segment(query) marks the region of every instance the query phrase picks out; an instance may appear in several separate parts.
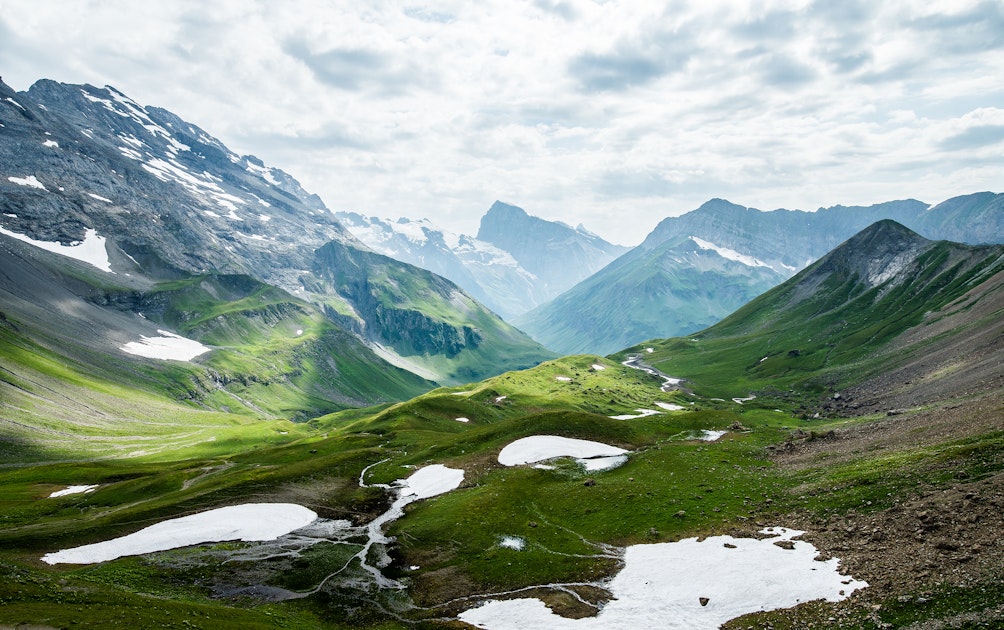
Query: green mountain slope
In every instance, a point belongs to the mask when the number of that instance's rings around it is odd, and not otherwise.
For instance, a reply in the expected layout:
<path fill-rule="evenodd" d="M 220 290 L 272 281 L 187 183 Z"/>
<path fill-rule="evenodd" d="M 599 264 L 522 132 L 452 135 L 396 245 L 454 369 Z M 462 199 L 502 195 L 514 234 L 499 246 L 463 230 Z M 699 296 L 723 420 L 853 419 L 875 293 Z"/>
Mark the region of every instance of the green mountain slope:
<path fill-rule="evenodd" d="M 744 396 L 753 391 L 782 393 L 788 389 L 832 394 L 851 386 L 860 386 L 920 357 L 926 365 L 906 387 L 922 399 L 925 390 L 934 398 L 945 390 L 934 386 L 939 381 L 956 378 L 962 365 L 982 355 L 974 351 L 963 357 L 956 356 L 959 347 L 976 330 L 985 347 L 1001 331 L 1004 302 L 1004 246 L 969 246 L 943 241 L 929 241 L 897 223 L 884 220 L 869 227 L 791 279 L 754 300 L 714 326 L 688 337 L 640 344 L 617 355 L 623 356 L 652 347 L 645 360 L 664 371 L 691 379 L 697 391 L 720 397 Z M 839 405 L 850 404 L 846 396 L 838 396 Z"/>
<path fill-rule="evenodd" d="M 861 233 L 800 274 L 693 338 L 654 341 L 609 358 L 577 354 L 461 386 L 433 390 L 401 403 L 335 412 L 303 423 L 246 422 L 251 414 L 202 411 L 149 396 L 137 381 L 117 389 L 73 366 L 55 373 L 60 355 L 32 348 L 29 356 L 54 359 L 5 381 L 5 394 L 25 386 L 17 405 L 26 408 L 45 387 L 64 392 L 95 410 L 101 402 L 118 404 L 120 433 L 100 458 L 90 447 L 9 450 L 11 466 L 0 467 L 0 563 L 9 579 L 0 582 L 0 622 L 103 627 L 126 623 L 148 627 L 190 624 L 215 627 L 456 628 L 458 613 L 505 594 L 540 598 L 559 615 L 594 616 L 610 599 L 610 577 L 622 571 L 625 547 L 724 534 L 754 538 L 765 524 L 797 528 L 847 574 L 870 585 L 842 602 L 816 601 L 729 621 L 729 627 L 831 627 L 833 618 L 852 628 L 954 623 L 965 618 L 991 628 L 1003 621 L 1000 532 L 1004 527 L 1004 418 L 1001 352 L 1004 299 L 1004 249 L 928 241 L 891 222 L 881 222 Z M 168 518 L 250 501 L 298 503 L 316 511 L 324 521 L 277 542 L 225 542 L 77 566 L 44 566 L 38 558 L 48 552 L 126 534 Z M 227 306 L 266 314 L 289 300 L 267 288 L 256 294 L 243 276 L 194 278 L 158 288 L 185 308 L 160 310 L 164 322 L 191 322 L 191 329 L 221 342 L 259 330 L 256 318 L 239 329 L 228 323 Z M 621 467 L 589 471 L 571 458 L 552 459 L 544 467 L 500 465 L 499 452 L 516 439 L 541 434 L 601 442 L 631 451 Z M 465 471 L 461 487 L 407 506 L 382 529 L 392 541 L 373 536 L 396 493 L 390 484 L 434 463 Z M 895 378 L 906 369 L 921 381 L 910 410 L 851 417 L 866 408 L 824 407 L 838 390 L 855 402 L 871 392 L 882 405 L 909 391 L 902 381 L 883 394 L 883 378 Z M 632 353 L 689 380 L 682 388 L 664 387 L 664 378 L 617 362 Z M 119 457 L 112 444 L 138 449 L 143 441 L 165 446 L 144 456 Z M 75 484 L 98 484 L 94 492 L 54 498 L 49 493 Z M 62 437 L 88 430 L 63 425 Z M 130 420 L 128 404 L 144 407 Z"/>
<path fill-rule="evenodd" d="M 443 384 L 470 382 L 505 371 L 530 367 L 554 355 L 471 298 L 453 283 L 433 273 L 376 253 L 332 242 L 317 250 L 313 273 L 317 283 L 307 287 L 316 294 L 340 296 L 352 309 L 339 315 L 336 304 L 327 310 L 331 318 L 375 344 L 386 359 Z"/>
<path fill-rule="evenodd" d="M 701 329 L 714 323 L 783 279 L 783 275 L 768 266 L 754 266 L 726 258 L 702 248 L 689 237 L 677 237 L 651 247 L 639 246 L 547 304 L 515 319 L 514 323 L 547 347 L 564 352 L 585 352 L 610 353 L 643 339 Z"/>
<path fill-rule="evenodd" d="M 142 392 L 142 396 L 187 404 L 190 409 L 213 410 L 263 418 L 304 419 L 339 409 L 405 399 L 430 388 L 430 382 L 385 363 L 353 336 L 336 327 L 317 307 L 246 276 L 203 276 L 156 283 L 137 275 L 103 273 L 89 266 L 0 235 L 0 301 L 7 342 L 3 347 L 0 367 L 15 380 L 37 382 L 41 372 L 52 372 L 44 389 L 13 388 L 10 400 L 35 397 L 31 406 L 12 405 L 21 410 L 42 404 L 48 411 L 28 414 L 46 424 L 65 423 L 68 432 L 82 420 L 75 412 L 59 413 L 64 395 L 57 383 L 85 378 L 98 397 L 110 382 L 116 392 Z M 163 336 L 162 329 L 205 344 L 212 350 L 190 361 L 143 358 L 122 351 L 126 344 Z M 30 433 L 41 429 L 28 420 L 16 424 Z"/>

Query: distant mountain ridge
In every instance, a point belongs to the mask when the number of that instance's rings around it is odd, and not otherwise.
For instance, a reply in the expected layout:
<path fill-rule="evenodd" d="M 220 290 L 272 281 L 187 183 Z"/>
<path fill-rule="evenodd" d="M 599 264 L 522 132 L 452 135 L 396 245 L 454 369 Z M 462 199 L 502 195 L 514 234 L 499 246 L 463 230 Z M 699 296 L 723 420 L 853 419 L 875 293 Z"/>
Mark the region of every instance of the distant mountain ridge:
<path fill-rule="evenodd" d="M 612 244 L 581 227 L 575 228 L 559 222 L 548 221 L 530 215 L 521 208 L 497 200 L 482 218 L 477 236 L 479 240 L 488 242 L 511 254 L 525 269 L 536 276 L 543 285 L 546 293 L 556 295 L 603 268 L 614 259 L 627 252 L 629 248 Z"/>
<path fill-rule="evenodd" d="M 416 220 L 401 218 L 395 221 L 365 216 L 357 213 L 339 212 L 335 216 L 355 236 L 376 252 L 433 272 L 451 280 L 463 288 L 473 297 L 498 314 L 507 317 L 524 312 L 534 305 L 545 302 L 549 297 L 540 291 L 535 276 L 522 267 L 510 254 L 484 241 L 445 230 L 424 219 Z"/>
<path fill-rule="evenodd" d="M 65 243 L 82 242 L 89 233 L 100 239 L 113 272 L 144 279 L 151 289 L 156 283 L 206 274 L 246 275 L 275 286 L 332 314 L 332 323 L 357 336 L 387 361 L 418 371 L 429 380 L 451 382 L 453 378 L 478 378 L 529 365 L 553 356 L 536 343 L 511 328 L 455 286 L 444 292 L 431 287 L 440 283 L 424 271 L 389 258 L 357 255 L 369 250 L 345 229 L 317 196 L 306 192 L 294 178 L 252 156 L 238 156 L 203 130 L 160 108 L 145 108 L 114 88 L 63 84 L 43 79 L 21 94 L 0 83 L 0 228 L 16 238 Z M 355 272 L 395 278 L 396 287 L 380 280 L 366 284 L 366 293 L 326 282 L 319 250 L 344 249 L 343 257 L 364 266 Z M 409 342 L 388 323 L 409 321 L 416 313 L 436 324 L 410 331 Z M 450 341 L 456 333 L 465 338 L 464 328 L 479 329 L 480 349 L 459 348 Z M 377 311 L 365 305 L 378 303 L 382 325 L 376 325 Z M 494 361 L 484 361 L 474 356 L 488 351 Z"/>
<path fill-rule="evenodd" d="M 546 302 L 603 267 L 630 248 L 611 244 L 581 226 L 577 228 L 531 216 L 516 206 L 496 201 L 483 217 L 477 237 L 453 233 L 424 220 L 403 218 L 392 220 L 364 216 L 358 213 L 340 212 L 335 216 L 353 235 L 377 252 L 434 272 L 452 280 L 485 305 L 506 318 L 512 318 Z"/>
<path fill-rule="evenodd" d="M 916 200 L 895 201 L 864 207 L 835 206 L 812 212 L 781 210 L 765 212 L 719 199 L 710 200 L 692 212 L 663 220 L 638 247 L 556 299 L 514 320 L 515 324 L 548 347 L 564 353 L 584 352 L 609 353 L 647 339 L 684 335 L 705 328 L 792 275 L 858 231 L 879 220 L 892 219 L 935 239 L 950 238 L 969 243 L 994 243 L 1004 239 L 1004 194 L 979 193 L 953 198 L 933 207 Z"/>

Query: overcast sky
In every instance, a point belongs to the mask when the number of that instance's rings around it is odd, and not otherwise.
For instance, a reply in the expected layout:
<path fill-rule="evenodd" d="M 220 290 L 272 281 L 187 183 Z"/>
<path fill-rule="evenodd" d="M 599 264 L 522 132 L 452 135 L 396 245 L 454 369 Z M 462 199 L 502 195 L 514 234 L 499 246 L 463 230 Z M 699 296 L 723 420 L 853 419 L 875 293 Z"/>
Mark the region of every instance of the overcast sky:
<path fill-rule="evenodd" d="M 40 79 L 114 86 L 142 104 L 161 106 L 200 126 L 240 154 L 253 154 L 291 174 L 332 209 L 388 217 L 427 218 L 453 231 L 476 234 L 479 219 L 496 198 L 515 204 L 538 216 L 584 226 L 617 243 L 637 244 L 663 217 L 685 213 L 713 196 L 764 209 L 863 204 L 913 197 L 930 203 L 981 190 L 1000 191 L 1004 151 L 1004 3 L 999 0 L 766 2 L 613 0 L 347 1 L 266 1 L 0 0 L 0 76 L 17 91 Z"/>

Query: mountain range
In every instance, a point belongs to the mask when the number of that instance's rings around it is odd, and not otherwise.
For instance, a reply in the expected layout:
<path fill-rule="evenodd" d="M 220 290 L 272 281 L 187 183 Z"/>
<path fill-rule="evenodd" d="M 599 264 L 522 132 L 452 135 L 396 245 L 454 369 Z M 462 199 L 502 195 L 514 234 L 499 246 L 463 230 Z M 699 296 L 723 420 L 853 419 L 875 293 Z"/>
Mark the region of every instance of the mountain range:
<path fill-rule="evenodd" d="M 380 365 L 387 361 L 420 375 L 410 380 L 411 392 L 429 382 L 460 382 L 519 367 L 527 367 L 553 355 L 483 307 L 454 284 L 415 267 L 375 254 L 350 234 L 316 196 L 305 191 L 294 178 L 252 156 L 237 156 L 205 131 L 160 108 L 140 106 L 115 88 L 61 84 L 43 79 L 22 94 L 0 84 L 0 161 L 5 171 L 0 178 L 0 228 L 5 237 L 64 246 L 82 242 L 84 249 L 98 247 L 106 257 L 105 278 L 86 283 L 115 285 L 113 290 L 172 295 L 159 290 L 163 284 L 207 276 L 245 276 L 285 292 L 283 299 L 325 313 L 329 326 L 362 342 L 342 352 L 336 374 L 363 373 L 362 365 Z M 343 399 L 373 402 L 387 399 L 373 391 L 361 400 L 348 390 L 331 392 L 332 401 Z M 104 290 L 76 288 L 86 302 Z M 201 330 L 186 326 L 173 332 L 196 335 Z M 310 367 L 324 372 L 335 369 L 321 361 Z M 143 299 L 117 300 L 118 306 L 141 304 Z M 198 321 L 202 312 L 186 314 L 184 321 Z"/>
<path fill-rule="evenodd" d="M 833 206 L 812 212 L 781 210 L 764 212 L 715 198 L 683 216 L 666 218 L 648 236 L 643 243 L 549 303 L 511 321 L 550 349 L 563 353 L 592 352 L 603 354 L 652 338 L 686 335 L 711 325 L 760 294 L 787 279 L 866 226 L 882 219 L 894 219 L 932 239 L 951 239 L 967 243 L 998 243 L 1004 241 L 1004 195 L 986 192 L 954 198 L 933 206 L 914 200 L 895 201 L 864 207 Z"/>
<path fill-rule="evenodd" d="M 508 320 L 547 302 L 599 270 L 630 248 L 610 244 L 581 226 L 573 228 L 565 224 L 535 217 L 518 207 L 497 200 L 482 218 L 477 237 L 454 233 L 436 226 L 427 220 L 396 219 L 392 220 L 363 216 L 357 213 L 339 212 L 335 216 L 350 232 L 374 250 L 391 257 L 432 271 L 455 282 L 488 307 Z"/>

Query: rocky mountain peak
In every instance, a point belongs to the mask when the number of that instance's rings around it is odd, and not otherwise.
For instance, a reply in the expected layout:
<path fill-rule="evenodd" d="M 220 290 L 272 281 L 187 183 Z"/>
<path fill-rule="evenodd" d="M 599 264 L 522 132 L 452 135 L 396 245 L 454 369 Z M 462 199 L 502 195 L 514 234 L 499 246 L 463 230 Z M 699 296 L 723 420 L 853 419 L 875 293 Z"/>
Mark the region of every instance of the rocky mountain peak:
<path fill-rule="evenodd" d="M 918 256 L 934 243 L 922 237 L 912 230 L 893 220 L 886 219 L 874 223 L 846 241 L 822 259 L 816 271 L 822 274 L 838 273 L 847 277 L 856 276 L 869 287 L 875 287 L 896 279 L 907 270 Z"/>

